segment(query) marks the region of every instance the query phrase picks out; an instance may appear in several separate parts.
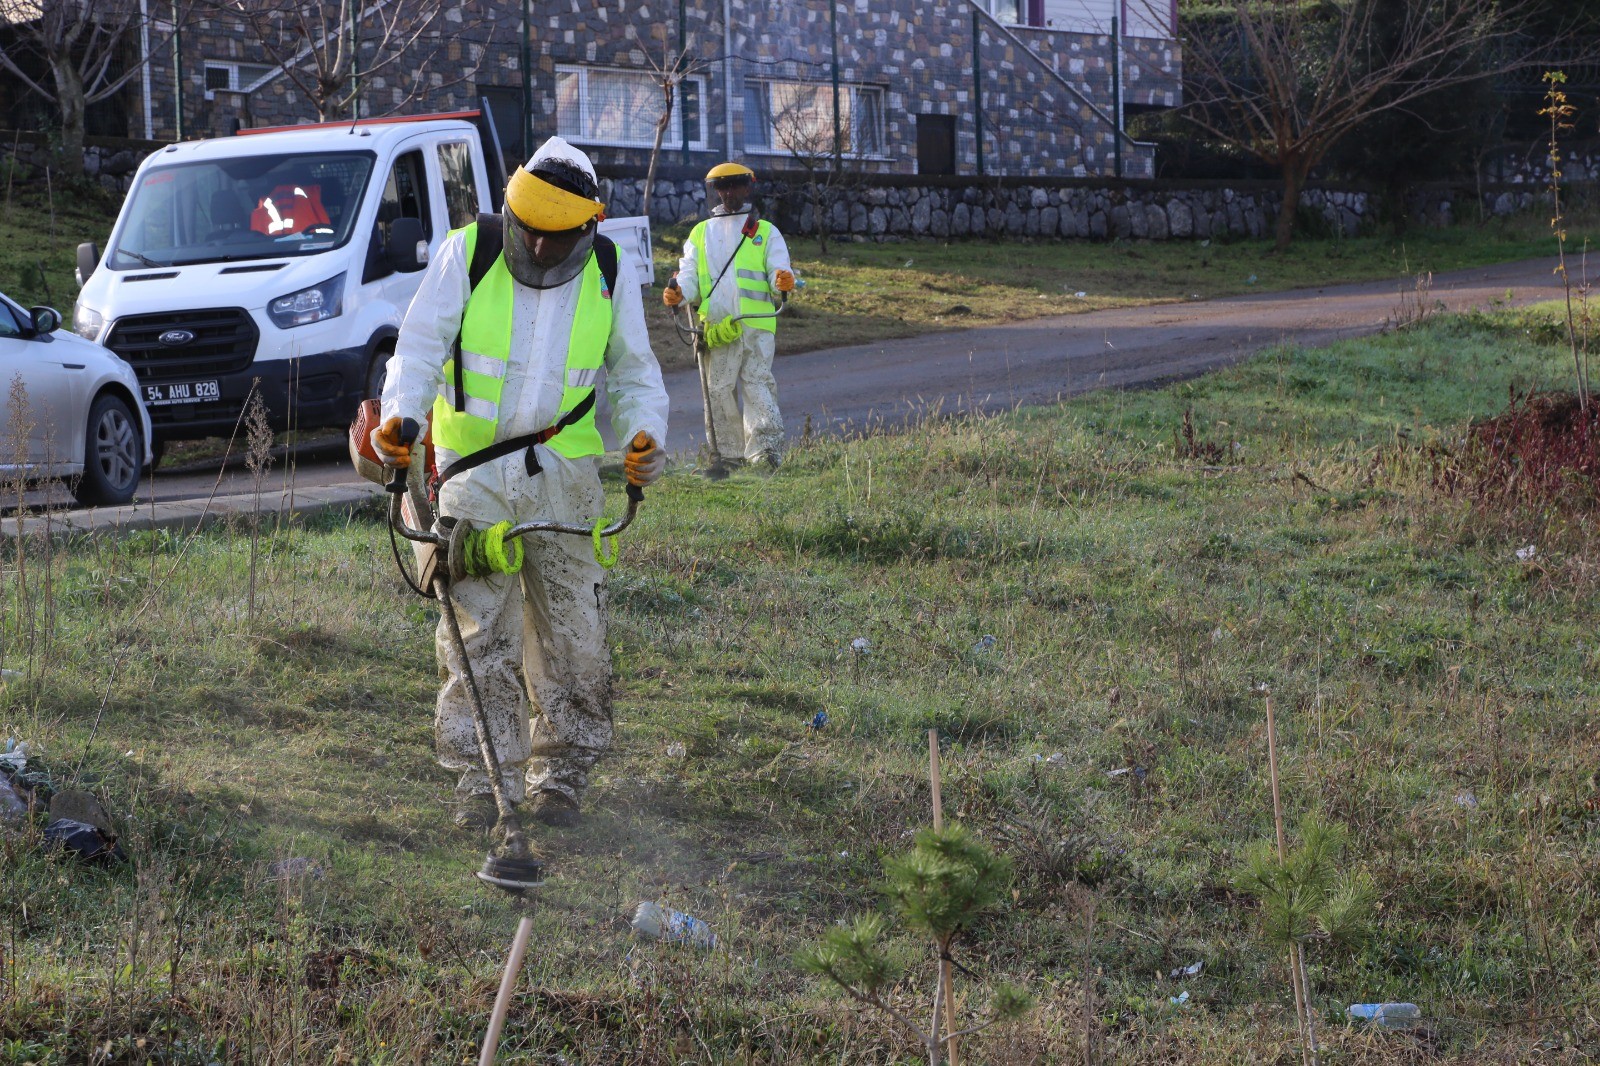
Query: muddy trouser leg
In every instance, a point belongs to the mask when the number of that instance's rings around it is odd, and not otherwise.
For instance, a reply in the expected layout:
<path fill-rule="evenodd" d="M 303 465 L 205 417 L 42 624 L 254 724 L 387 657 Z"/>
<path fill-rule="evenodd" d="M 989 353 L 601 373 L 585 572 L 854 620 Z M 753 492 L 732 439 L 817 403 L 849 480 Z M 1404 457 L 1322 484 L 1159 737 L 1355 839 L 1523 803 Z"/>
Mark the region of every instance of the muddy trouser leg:
<path fill-rule="evenodd" d="M 737 460 L 743 458 L 745 451 L 744 435 L 736 394 L 744 355 L 743 336 L 730 344 L 710 351 L 705 358 L 713 428 L 721 458 Z"/>
<path fill-rule="evenodd" d="M 740 379 L 745 437 L 745 458 L 755 462 L 768 451 L 776 457 L 782 457 L 785 439 L 783 422 L 776 395 L 777 388 L 773 368 L 775 349 L 775 334 L 747 328 L 736 343 L 743 349 L 743 355 Z"/>
<path fill-rule="evenodd" d="M 523 766 L 530 754 L 527 702 L 518 672 L 523 640 L 523 607 L 515 575 L 496 575 L 481 579 L 469 578 L 451 586 L 450 593 L 484 706 L 508 797 L 515 802 L 522 798 Z M 490 792 L 474 725 L 470 689 L 449 632 L 442 617 L 436 632 L 436 649 L 445 680 L 437 701 L 435 725 L 437 755 L 442 766 L 459 773 L 458 794 Z M 487 465 L 451 481 L 442 492 L 441 512 L 484 526 L 513 517 L 497 463 Z"/>
<path fill-rule="evenodd" d="M 525 623 L 523 669 L 533 704 L 532 757 L 526 770 L 529 794 L 542 790 L 560 791 L 576 801 L 587 787 L 589 770 L 613 740 L 610 655 L 606 641 L 605 572 L 595 560 L 591 540 L 562 534 L 524 539 L 527 550 L 522 576 Z M 535 495 L 543 498 L 543 514 L 588 525 L 602 512 L 603 500 L 596 459 L 564 460 L 552 455 L 536 478 Z"/>

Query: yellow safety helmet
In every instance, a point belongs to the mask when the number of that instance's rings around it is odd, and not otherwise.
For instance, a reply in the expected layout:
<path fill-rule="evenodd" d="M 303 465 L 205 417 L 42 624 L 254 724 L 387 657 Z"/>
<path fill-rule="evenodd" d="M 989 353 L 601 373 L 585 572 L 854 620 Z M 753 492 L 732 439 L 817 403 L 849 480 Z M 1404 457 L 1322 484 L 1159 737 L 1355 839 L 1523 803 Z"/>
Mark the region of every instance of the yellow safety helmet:
<path fill-rule="evenodd" d="M 709 170 L 704 181 L 709 185 L 714 186 L 724 183 L 754 182 L 755 174 L 750 168 L 735 162 L 729 161 L 718 164 Z"/>
<path fill-rule="evenodd" d="M 535 158 L 527 167 L 519 167 L 512 175 L 506 190 L 505 203 L 517 220 L 530 229 L 547 232 L 559 232 L 578 228 L 602 216 L 606 206 L 598 200 L 596 183 L 576 164 L 563 159 L 542 160 Z"/>

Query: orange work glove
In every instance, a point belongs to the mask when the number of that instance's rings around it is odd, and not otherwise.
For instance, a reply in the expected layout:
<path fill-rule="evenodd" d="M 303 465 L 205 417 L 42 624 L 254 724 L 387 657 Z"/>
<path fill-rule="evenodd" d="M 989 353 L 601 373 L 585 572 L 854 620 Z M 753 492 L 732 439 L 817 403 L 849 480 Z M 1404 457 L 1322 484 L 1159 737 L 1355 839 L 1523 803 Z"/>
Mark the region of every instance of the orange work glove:
<path fill-rule="evenodd" d="M 682 291 L 674 277 L 663 290 L 663 302 L 666 307 L 673 308 L 679 306 L 684 300 Z"/>
<path fill-rule="evenodd" d="M 398 417 L 390 417 L 378 428 L 371 431 L 370 438 L 374 450 L 385 467 L 409 468 L 411 460 L 411 445 L 401 442 L 400 435 L 402 420 Z"/>
<path fill-rule="evenodd" d="M 624 458 L 624 466 L 627 479 L 630 484 L 641 487 L 648 486 L 658 479 L 664 469 L 665 453 L 648 433 L 639 430 L 634 436 Z"/>
<path fill-rule="evenodd" d="M 783 293 L 787 293 L 792 292 L 795 286 L 795 280 L 793 275 L 790 271 L 784 270 L 777 270 L 774 276 L 774 283 L 778 292 Z"/>

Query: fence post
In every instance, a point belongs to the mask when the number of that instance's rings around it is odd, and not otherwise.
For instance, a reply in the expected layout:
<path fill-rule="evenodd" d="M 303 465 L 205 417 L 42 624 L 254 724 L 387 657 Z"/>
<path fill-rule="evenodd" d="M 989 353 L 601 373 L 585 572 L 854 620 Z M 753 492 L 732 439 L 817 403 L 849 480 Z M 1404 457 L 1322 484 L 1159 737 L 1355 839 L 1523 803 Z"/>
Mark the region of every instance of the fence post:
<path fill-rule="evenodd" d="M 173 0 L 171 7 L 173 26 L 174 99 L 175 113 L 175 140 L 183 141 L 183 80 L 181 42 L 182 34 L 177 1 Z"/>
<path fill-rule="evenodd" d="M 516 161 L 519 166 L 532 155 L 534 138 L 531 39 L 531 23 L 530 0 L 522 0 L 522 26 L 520 56 L 520 63 L 522 75 L 522 101 L 523 121 L 521 153 L 522 158 Z"/>
<path fill-rule="evenodd" d="M 1114 175 L 1119 181 L 1124 175 L 1122 149 L 1122 95 L 1120 22 L 1118 17 L 1113 15 L 1111 21 L 1111 69 L 1113 96 L 1113 141 Z"/>
<path fill-rule="evenodd" d="M 975 127 L 975 150 L 976 172 L 979 177 L 984 176 L 983 142 L 984 137 L 983 120 L 982 72 L 980 50 L 980 18 L 978 10 L 975 6 L 971 14 L 972 22 L 973 112 Z"/>

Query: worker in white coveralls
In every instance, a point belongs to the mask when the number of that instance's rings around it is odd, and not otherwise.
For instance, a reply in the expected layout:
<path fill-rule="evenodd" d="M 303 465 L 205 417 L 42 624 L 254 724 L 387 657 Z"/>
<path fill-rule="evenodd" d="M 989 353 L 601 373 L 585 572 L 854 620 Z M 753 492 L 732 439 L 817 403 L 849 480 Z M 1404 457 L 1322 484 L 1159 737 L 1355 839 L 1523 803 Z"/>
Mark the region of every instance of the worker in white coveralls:
<path fill-rule="evenodd" d="M 594 392 L 603 378 L 617 440 L 628 443 L 623 466 L 631 484 L 648 486 L 664 469 L 668 399 L 646 329 L 637 273 L 613 243 L 596 233 L 603 209 L 590 159 L 560 138 L 550 138 L 508 182 L 504 210 L 450 234 L 421 281 L 388 364 L 380 427 L 372 432 L 373 449 L 391 466 L 409 463 L 409 450 L 400 441 L 401 419 L 430 416 L 439 481 L 438 513 L 482 527 L 542 518 L 589 525 L 604 509 L 599 466 L 603 445 L 594 414 Z M 611 682 L 603 571 L 588 538 L 536 534 L 521 539 L 526 553 L 519 571 L 456 581 L 451 592 L 505 779 L 501 784 L 515 803 L 529 796 L 533 815 L 548 825 L 575 826 L 591 766 L 612 742 Z M 479 753 L 467 678 L 442 620 L 435 641 L 446 678 L 437 700 L 436 741 L 441 765 L 459 773 L 455 822 L 466 829 L 488 829 L 498 817 Z M 504 253 L 487 258 L 498 237 Z"/>
<path fill-rule="evenodd" d="M 739 314 L 771 314 L 777 293 L 791 293 L 795 284 L 788 250 L 781 232 L 769 222 L 757 218 L 750 204 L 756 175 L 749 167 L 727 161 L 711 169 L 706 178 L 708 203 L 713 203 L 712 216 L 695 226 L 685 243 L 675 281 L 664 289 L 663 300 L 670 309 L 685 301 L 699 307 L 699 317 L 708 328 Z M 762 463 L 776 469 L 783 455 L 784 427 L 777 401 L 774 373 L 776 319 L 770 317 L 741 320 L 736 335 L 713 347 L 716 331 L 709 328 L 705 371 L 712 430 L 723 464 Z M 742 417 L 735 389 L 743 393 Z"/>

